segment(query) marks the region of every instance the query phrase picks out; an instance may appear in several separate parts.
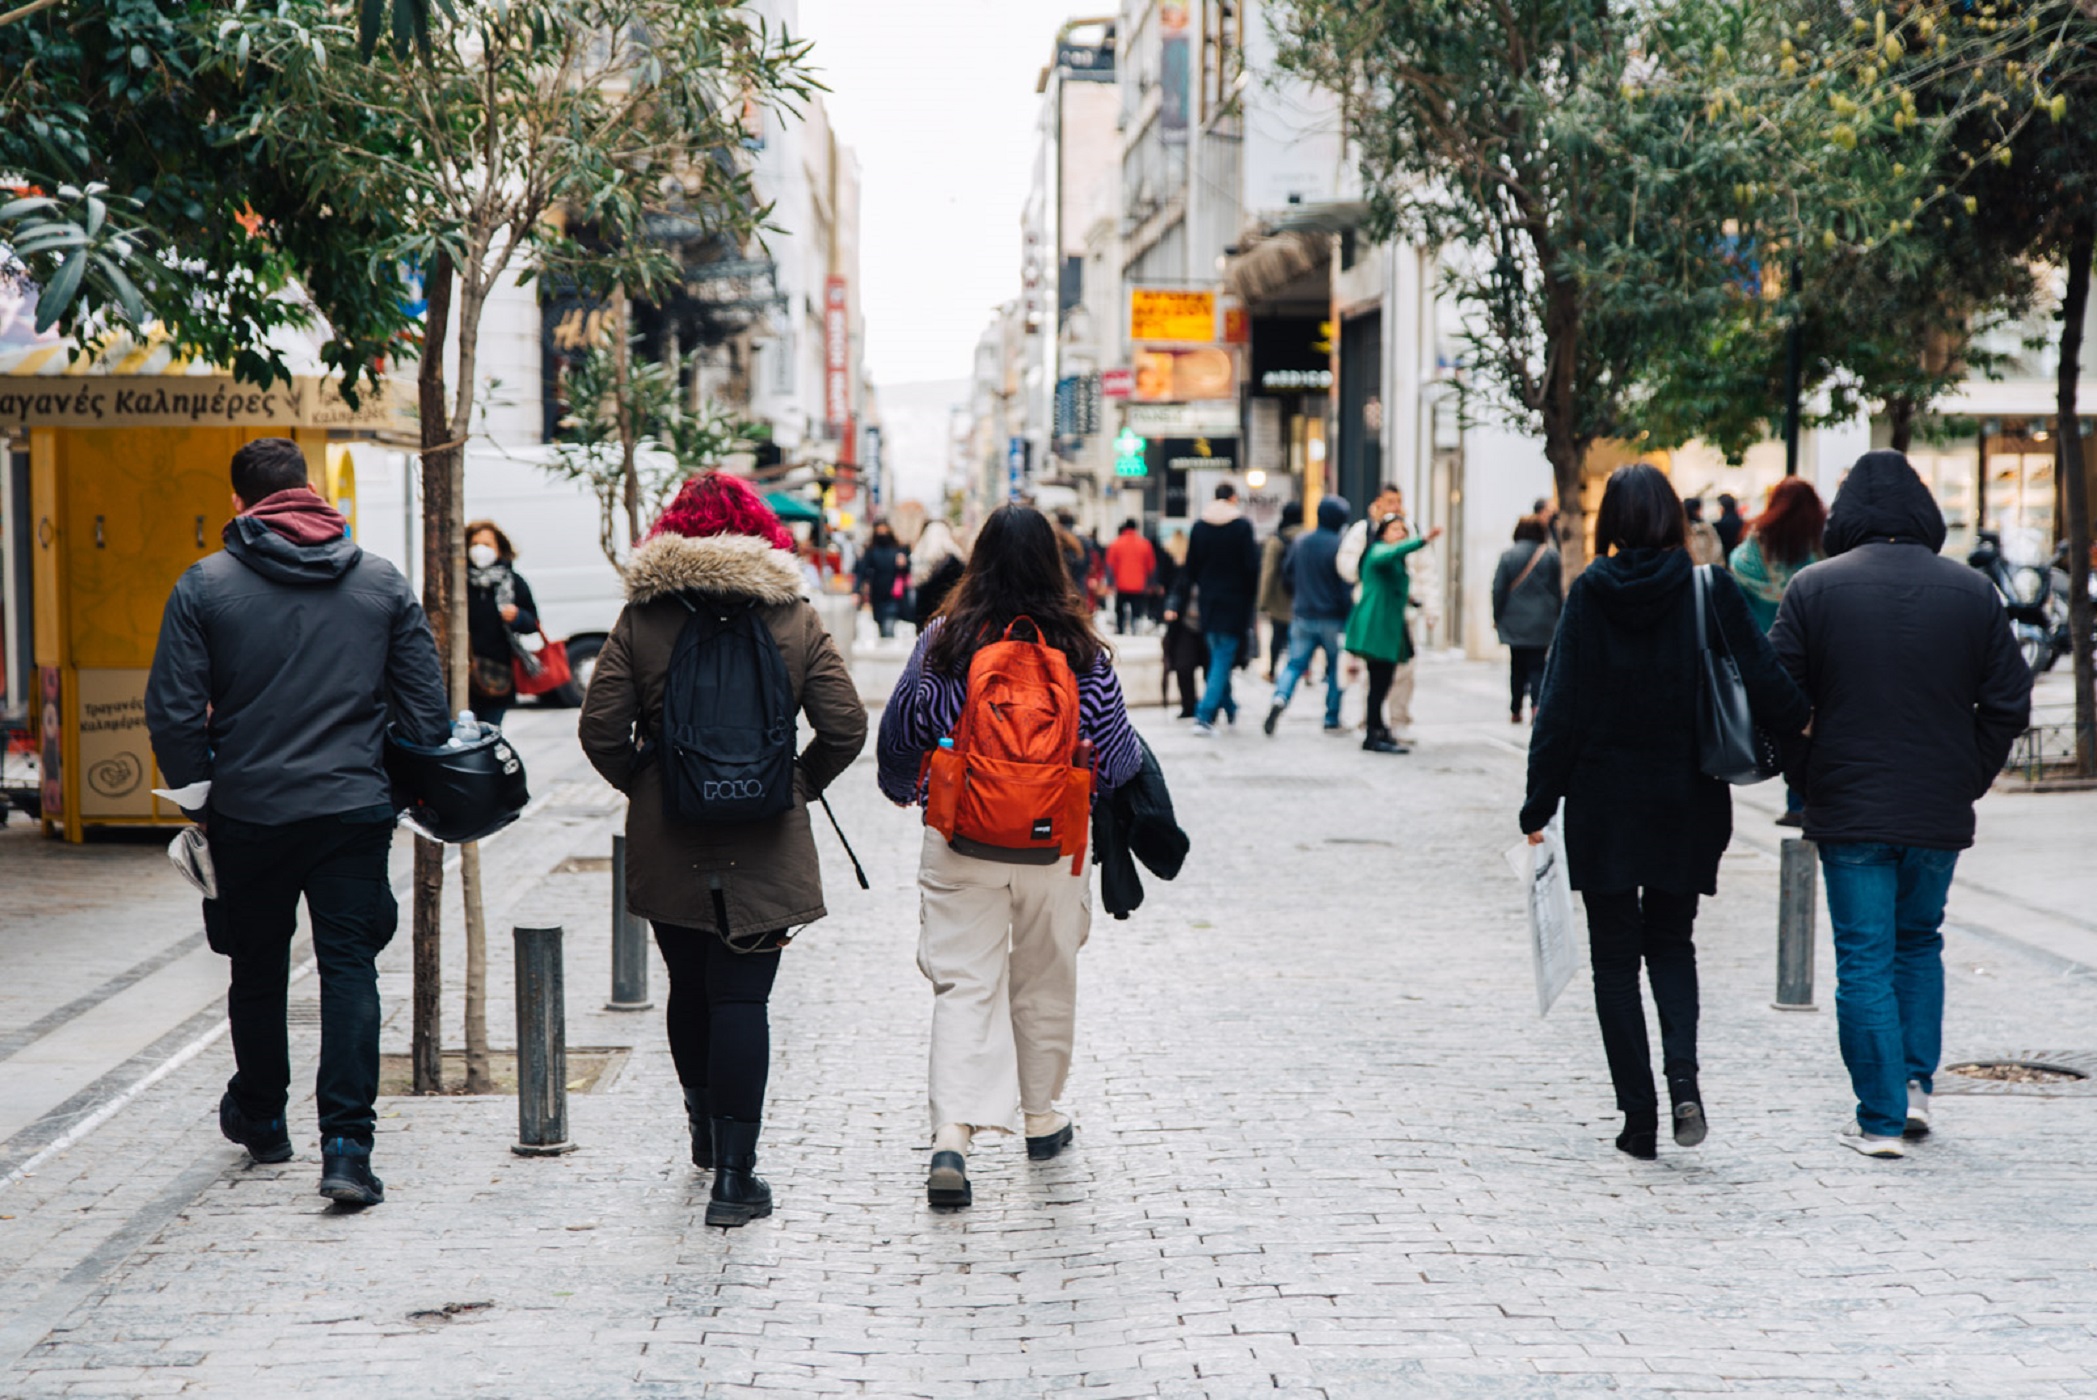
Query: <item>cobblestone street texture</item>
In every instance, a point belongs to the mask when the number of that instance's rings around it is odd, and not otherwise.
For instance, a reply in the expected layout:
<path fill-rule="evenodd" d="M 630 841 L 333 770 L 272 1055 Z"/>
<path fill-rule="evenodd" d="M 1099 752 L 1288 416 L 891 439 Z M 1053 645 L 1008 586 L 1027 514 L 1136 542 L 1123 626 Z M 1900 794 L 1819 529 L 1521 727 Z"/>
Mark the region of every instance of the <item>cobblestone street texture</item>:
<path fill-rule="evenodd" d="M 1416 752 L 1384 759 L 1319 734 L 1316 704 L 1298 703 L 1273 741 L 1260 737 L 1261 685 L 1236 730 L 1202 743 L 1156 708 L 1139 711 L 1195 842 L 1188 870 L 1127 923 L 1099 917 L 1083 959 L 1072 1151 L 1045 1165 L 994 1139 L 974 1155 L 975 1209 L 936 1215 L 924 1205 L 923 1085 L 929 992 L 914 965 L 916 820 L 878 798 L 870 755 L 840 781 L 835 803 L 876 887 L 861 893 L 826 827 L 820 833 L 833 914 L 788 952 L 774 1003 L 775 1061 L 761 1161 L 780 1211 L 740 1231 L 707 1230 L 661 1024 L 662 968 L 652 967 L 653 1013 L 608 1013 L 608 850 L 621 802 L 582 767 L 567 713 L 516 716 L 539 798 L 530 818 L 487 846 L 494 1041 L 510 1044 L 509 926 L 566 927 L 569 1045 L 633 1047 L 605 1085 L 571 1100 L 572 1156 L 519 1159 L 513 1098 L 382 1099 L 375 1162 L 388 1202 L 353 1216 L 319 1199 L 310 1091 L 293 1101 L 296 1162 L 257 1168 L 217 1135 L 214 1109 L 231 1051 L 213 1032 L 224 976 L 157 844 L 63 849 L 9 827 L 0 847 L 0 1396 L 286 1395 L 1505 1396 L 1732 1393 L 2006 1397 L 2097 1396 L 2097 1096 L 1942 1095 L 1936 1134 L 1900 1163 L 1866 1161 L 1834 1141 L 1851 1103 L 1835 1043 L 1831 953 L 1821 917 L 1816 1015 L 1773 1012 L 1778 789 L 1744 793 L 1719 895 L 1699 919 L 1709 1142 L 1641 1164 L 1613 1151 L 1614 1109 L 1584 975 L 1538 1020 L 1520 886 L 1507 872 L 1526 733 L 1505 724 L 1499 667 L 1429 660 L 1422 668 Z M 2097 875 L 2077 852 L 2097 827 L 2097 795 L 1994 795 L 1951 901 L 1947 1061 L 2034 1047 L 2097 1050 Z M 406 927 L 382 963 L 389 1051 L 407 1048 Z M 319 989 L 308 976 L 293 987 L 295 1082 L 311 1083 Z M 460 948 L 449 934 L 447 1033 L 457 1043 Z"/>

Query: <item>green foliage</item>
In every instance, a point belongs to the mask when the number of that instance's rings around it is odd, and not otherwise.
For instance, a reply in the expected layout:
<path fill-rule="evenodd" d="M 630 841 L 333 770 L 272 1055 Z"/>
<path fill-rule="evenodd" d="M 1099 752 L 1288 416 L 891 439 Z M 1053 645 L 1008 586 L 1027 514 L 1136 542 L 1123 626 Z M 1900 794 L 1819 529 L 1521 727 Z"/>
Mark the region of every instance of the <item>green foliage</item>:
<path fill-rule="evenodd" d="M 657 516 L 687 477 L 720 465 L 731 454 L 749 449 L 752 427 L 716 404 L 687 405 L 682 392 L 689 361 L 674 357 L 666 362 L 631 361 L 624 402 L 636 442 L 633 460 L 642 518 Z M 615 567 L 621 564 L 617 524 L 624 503 L 625 475 L 620 417 L 621 399 L 614 351 L 608 344 L 591 347 L 564 375 L 564 392 L 572 410 L 562 422 L 563 435 L 546 470 L 557 477 L 587 485 L 600 506 L 600 547 Z"/>
<path fill-rule="evenodd" d="M 364 62 L 358 26 L 371 10 L 338 0 L 265 0 L 236 27 L 214 29 L 204 71 L 239 88 L 232 146 L 246 159 L 295 174 L 304 222 L 321 222 L 351 211 L 384 209 L 389 221 L 361 246 L 366 278 L 404 264 L 431 267 L 447 256 L 460 279 L 456 316 L 460 370 L 452 437 L 463 438 L 471 421 L 480 309 L 505 276 L 555 273 L 582 287 L 620 284 L 641 293 L 677 275 L 674 263 L 639 235 L 649 210 L 673 210 L 736 241 L 764 220 L 741 160 L 743 103 L 791 102 L 813 89 L 804 71 L 807 45 L 734 7 L 695 0 L 458 0 L 454 18 L 433 19 L 429 45 L 381 46 Z"/>
<path fill-rule="evenodd" d="M 360 253 L 388 222 L 384 204 L 340 212 L 326 220 L 302 219 L 303 196 L 278 167 L 227 151 L 243 94 L 242 82 L 204 70 L 207 47 L 245 43 L 246 23 L 239 13 L 165 0 L 89 0 L 57 6 L 0 27 L 0 170 L 58 203 L 33 206 L 14 199 L 0 214 L 0 236 L 13 241 L 19 271 L 41 284 L 40 318 L 88 346 L 118 327 L 156 322 L 189 357 L 227 366 L 244 379 L 265 384 L 288 375 L 288 366 L 268 341 L 276 331 L 326 324 L 323 358 L 355 380 L 395 347 L 408 327 L 393 276 L 374 278 Z M 296 280 L 305 297 L 284 295 Z"/>

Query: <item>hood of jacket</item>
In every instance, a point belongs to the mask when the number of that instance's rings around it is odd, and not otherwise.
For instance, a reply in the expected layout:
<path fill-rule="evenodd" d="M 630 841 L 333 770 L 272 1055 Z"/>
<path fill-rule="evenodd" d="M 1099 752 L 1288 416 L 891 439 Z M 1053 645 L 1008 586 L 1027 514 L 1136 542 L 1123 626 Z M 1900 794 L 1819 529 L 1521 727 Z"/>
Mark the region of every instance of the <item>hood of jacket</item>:
<path fill-rule="evenodd" d="M 1933 553 L 1942 551 L 1947 535 L 1945 520 L 1931 493 L 1902 453 L 1877 449 L 1860 457 L 1842 484 L 1828 518 L 1825 534 L 1825 553 L 1831 558 L 1865 543 L 1877 541 L 1926 544 Z"/>
<path fill-rule="evenodd" d="M 1351 509 L 1345 499 L 1337 496 L 1327 496 L 1318 504 L 1316 516 L 1318 529 L 1338 533 L 1345 529 Z"/>
<path fill-rule="evenodd" d="M 665 533 L 647 541 L 630 557 L 625 578 L 628 602 L 639 604 L 682 592 L 750 597 L 762 605 L 779 605 L 800 599 L 803 579 L 793 557 L 757 537 L 738 535 L 691 537 Z"/>
<path fill-rule="evenodd" d="M 357 563 L 363 550 L 345 535 L 346 519 L 309 488 L 300 487 L 272 494 L 227 524 L 222 536 L 228 553 L 258 574 L 277 582 L 296 584 L 333 583 Z"/>
<path fill-rule="evenodd" d="M 1640 630 L 1649 629 L 1683 608 L 1682 591 L 1691 585 L 1693 564 L 1686 549 L 1639 549 L 1624 551 L 1594 560 L 1580 576 L 1595 600 L 1618 625 Z"/>
<path fill-rule="evenodd" d="M 1203 509 L 1200 516 L 1202 522 L 1216 526 L 1228 525 L 1241 517 L 1242 510 L 1235 502 L 1219 499 L 1213 499 Z"/>

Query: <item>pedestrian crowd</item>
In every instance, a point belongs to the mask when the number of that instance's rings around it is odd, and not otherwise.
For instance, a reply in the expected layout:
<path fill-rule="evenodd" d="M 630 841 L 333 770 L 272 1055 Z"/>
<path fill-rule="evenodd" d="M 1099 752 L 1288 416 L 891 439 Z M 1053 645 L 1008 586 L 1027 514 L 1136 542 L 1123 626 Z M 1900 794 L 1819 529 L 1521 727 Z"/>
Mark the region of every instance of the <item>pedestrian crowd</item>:
<path fill-rule="evenodd" d="M 1706 524 L 1655 466 L 1620 467 L 1602 492 L 1590 564 L 1568 580 L 1549 503 L 1518 522 L 1491 580 L 1492 621 L 1509 654 L 1509 719 L 1533 724 L 1519 828 L 1536 844 L 1561 828 L 1569 880 L 1585 902 L 1597 1021 L 1630 1156 L 1703 1141 L 1711 1125 L 1699 1076 L 1695 922 L 1732 834 L 1731 784 L 1782 774 L 1792 794 L 1786 819 L 1818 846 L 1835 934 L 1839 1041 L 1857 1102 L 1843 1142 L 1872 1157 L 1896 1157 L 1928 1130 L 1944 1000 L 1940 926 L 1958 852 L 1974 839 L 1973 809 L 2028 719 L 2030 679 L 1987 580 L 1943 558 L 1944 518 L 1904 456 L 1874 451 L 1857 461 L 1828 512 L 1808 483 L 1786 480 L 1751 521 L 1729 496 Z M 1435 604 L 1413 567 L 1442 530 L 1415 531 L 1393 486 L 1358 520 L 1338 496 L 1286 511 L 1264 542 L 1226 481 L 1186 533 L 1158 541 L 1127 519 L 1106 548 L 1019 502 L 992 511 L 967 547 L 940 521 L 907 545 L 879 522 L 853 577 L 883 636 L 913 620 L 914 649 L 882 712 L 874 755 L 881 794 L 922 812 L 917 963 L 931 990 L 927 1201 L 951 1209 L 973 1202 L 967 1159 L 984 1135 L 1019 1134 L 1031 1160 L 1053 1159 L 1075 1140 L 1063 1097 L 1076 1037 L 1077 959 L 1092 926 L 1094 862 L 1107 911 L 1124 918 L 1143 897 L 1135 866 L 1170 880 L 1189 854 L 1159 763 L 1132 724 L 1099 614 L 1110 602 L 1118 635 L 1161 623 L 1165 670 L 1198 737 L 1236 723 L 1235 673 L 1258 658 L 1257 622 L 1269 623 L 1267 736 L 1320 662 L 1326 732 L 1341 733 L 1347 676 L 1367 672 L 1366 752 L 1404 754 L 1417 634 Z M 344 519 L 310 490 L 298 446 L 263 438 L 234 454 L 227 546 L 185 572 L 168 601 L 145 706 L 159 768 L 206 837 L 217 878 L 204 903 L 210 947 L 228 957 L 235 1072 L 219 1104 L 222 1131 L 260 1161 L 289 1160 L 286 966 L 299 898 L 307 900 L 322 985 L 321 1194 L 353 1208 L 384 1199 L 371 1163 L 380 1022 L 375 963 L 398 922 L 386 869 L 394 822 L 414 763 L 515 762 L 492 721 L 556 669 L 511 542 L 492 521 L 468 527 L 469 696 L 482 718 L 453 724 L 430 627 L 403 577 L 350 540 Z M 762 497 L 735 476 L 708 472 L 686 482 L 625 563 L 626 602 L 583 695 L 578 737 L 590 764 L 627 798 L 627 909 L 651 923 L 670 981 L 666 1020 L 694 1167 L 712 1174 L 707 1223 L 735 1227 L 773 1212 L 772 1190 L 756 1171 L 770 1061 L 768 1003 L 793 938 L 827 913 L 810 813 L 866 746 L 868 710 L 807 593 L 792 539 Z M 1658 1007 L 1666 1118 L 1652 1074 L 1641 971 Z"/>

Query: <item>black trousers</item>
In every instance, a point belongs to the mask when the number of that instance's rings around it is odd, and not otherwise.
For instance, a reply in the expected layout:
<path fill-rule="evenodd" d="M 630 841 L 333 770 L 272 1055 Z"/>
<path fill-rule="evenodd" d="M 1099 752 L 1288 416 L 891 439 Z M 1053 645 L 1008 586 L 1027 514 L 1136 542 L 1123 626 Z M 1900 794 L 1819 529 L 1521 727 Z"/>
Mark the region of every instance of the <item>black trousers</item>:
<path fill-rule="evenodd" d="M 680 1083 L 685 1089 L 709 1091 L 713 1116 L 741 1122 L 761 1122 L 769 1065 L 768 1001 L 779 966 L 781 952 L 735 953 L 714 933 L 656 922 L 654 932 L 668 971 L 670 986 L 666 1009 L 669 1042 Z"/>
<path fill-rule="evenodd" d="M 1145 591 L 1116 591 L 1115 598 L 1116 632 L 1121 636 L 1131 632 L 1135 626 L 1147 616 L 1149 597 Z"/>
<path fill-rule="evenodd" d="M 1510 647 L 1510 704 L 1512 713 L 1519 715 L 1522 711 L 1525 694 L 1533 707 L 1540 693 L 1545 664 L 1548 653 L 1548 647 Z"/>
<path fill-rule="evenodd" d="M 227 1085 L 245 1115 L 258 1121 L 281 1117 L 287 1107 L 290 1072 L 286 1019 L 288 962 L 299 898 L 306 898 L 321 989 L 321 1042 L 316 1091 L 321 1136 L 371 1144 L 379 1077 L 380 1006 L 375 960 L 397 929 L 397 910 L 386 868 L 394 833 L 393 813 L 384 806 L 364 812 L 266 827 L 217 816 L 209 821 L 209 841 L 221 897 L 203 904 L 209 946 L 232 960 L 228 1012 L 237 1071 Z"/>
<path fill-rule="evenodd" d="M 1693 934 L 1699 896 L 1650 889 L 1583 893 L 1589 929 L 1596 1010 L 1619 1109 L 1627 1113 L 1657 1109 L 1645 1015 L 1639 985 L 1641 962 L 1651 986 L 1661 1028 L 1663 1066 L 1673 1100 L 1696 1095 L 1699 998 Z"/>
<path fill-rule="evenodd" d="M 1396 674 L 1397 663 L 1365 658 L 1368 683 L 1367 702 L 1367 721 L 1369 733 L 1379 735 L 1388 732 L 1385 723 L 1385 705 Z"/>

